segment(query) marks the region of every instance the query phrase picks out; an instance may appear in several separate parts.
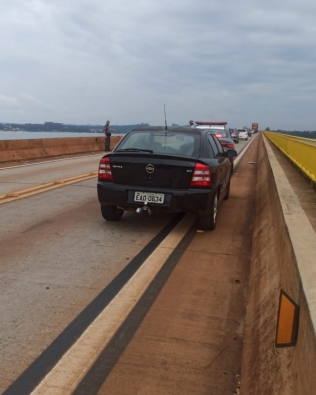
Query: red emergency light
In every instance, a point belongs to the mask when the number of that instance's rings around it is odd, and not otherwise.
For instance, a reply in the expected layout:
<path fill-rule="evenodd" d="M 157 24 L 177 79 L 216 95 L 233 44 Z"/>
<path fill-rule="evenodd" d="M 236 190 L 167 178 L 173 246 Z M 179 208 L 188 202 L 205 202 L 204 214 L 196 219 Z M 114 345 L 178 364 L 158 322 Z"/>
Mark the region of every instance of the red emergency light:
<path fill-rule="evenodd" d="M 227 125 L 227 122 L 218 122 L 202 121 L 195 121 L 195 124 L 200 125 L 211 125 L 209 126 L 214 125 L 214 126 L 217 125 Z"/>

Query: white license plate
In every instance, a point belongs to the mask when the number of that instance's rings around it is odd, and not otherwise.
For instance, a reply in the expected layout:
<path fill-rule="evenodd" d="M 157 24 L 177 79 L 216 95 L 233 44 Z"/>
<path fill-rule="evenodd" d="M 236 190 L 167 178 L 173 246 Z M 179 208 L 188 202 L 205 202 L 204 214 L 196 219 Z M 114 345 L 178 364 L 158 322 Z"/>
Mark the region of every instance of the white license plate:
<path fill-rule="evenodd" d="M 135 192 L 134 201 L 140 202 L 155 203 L 161 204 L 164 203 L 164 194 L 155 193 L 145 192 Z"/>

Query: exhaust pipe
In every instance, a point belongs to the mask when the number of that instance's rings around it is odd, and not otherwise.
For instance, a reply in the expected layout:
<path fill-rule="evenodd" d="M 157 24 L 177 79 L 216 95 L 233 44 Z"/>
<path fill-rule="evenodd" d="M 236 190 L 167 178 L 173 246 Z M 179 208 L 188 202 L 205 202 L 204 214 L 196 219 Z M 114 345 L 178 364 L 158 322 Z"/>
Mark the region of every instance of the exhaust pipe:
<path fill-rule="evenodd" d="M 144 213 L 148 215 L 152 215 L 153 213 L 152 209 L 147 205 L 147 202 L 145 202 L 144 205 L 145 206 L 139 207 L 136 209 L 136 213 L 139 214 Z"/>
<path fill-rule="evenodd" d="M 144 205 L 142 209 L 143 212 L 149 214 L 147 215 L 152 215 L 153 211 L 152 210 L 149 206 L 145 205 Z"/>

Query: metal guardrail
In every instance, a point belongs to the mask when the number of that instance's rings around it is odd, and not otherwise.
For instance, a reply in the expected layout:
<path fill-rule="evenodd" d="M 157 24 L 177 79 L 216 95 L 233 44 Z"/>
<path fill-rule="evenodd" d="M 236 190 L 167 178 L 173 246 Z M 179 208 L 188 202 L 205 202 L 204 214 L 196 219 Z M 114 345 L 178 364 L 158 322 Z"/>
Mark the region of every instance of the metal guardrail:
<path fill-rule="evenodd" d="M 264 135 L 270 140 L 292 161 L 314 182 L 316 182 L 316 140 L 312 139 L 304 138 L 273 132 L 263 131 Z"/>

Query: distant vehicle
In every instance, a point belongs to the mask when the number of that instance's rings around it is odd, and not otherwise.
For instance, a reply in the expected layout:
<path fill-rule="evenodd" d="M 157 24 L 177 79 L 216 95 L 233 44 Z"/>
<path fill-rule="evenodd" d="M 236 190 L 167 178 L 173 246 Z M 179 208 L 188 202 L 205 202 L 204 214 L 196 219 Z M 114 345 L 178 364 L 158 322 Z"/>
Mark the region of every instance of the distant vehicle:
<path fill-rule="evenodd" d="M 201 129 L 208 129 L 213 131 L 213 132 L 220 141 L 223 147 L 229 148 L 230 149 L 234 149 L 234 142 L 229 132 L 226 127 L 227 123 L 228 122 L 220 122 L 200 121 L 196 121 L 196 128 Z"/>
<path fill-rule="evenodd" d="M 207 129 L 211 131 L 217 137 L 221 144 L 221 145 L 227 149 L 234 149 L 235 147 L 234 142 L 229 132 L 226 128 L 226 122 L 223 122 L 222 125 L 221 125 L 217 123 L 213 125 L 208 125 L 212 122 L 206 122 L 202 124 L 201 123 L 196 126 L 196 128 L 201 129 Z M 233 161 L 234 157 L 231 157 L 230 160 Z"/>
<path fill-rule="evenodd" d="M 102 157 L 99 166 L 97 189 L 103 218 L 109 221 L 116 221 L 120 220 L 125 210 L 140 213 L 164 212 L 168 213 L 181 212 L 192 212 L 199 216 L 199 226 L 204 229 L 212 230 L 216 227 L 217 215 L 217 208 L 221 201 L 229 198 L 230 184 L 233 168 L 230 158 L 237 156 L 237 152 L 231 149 L 225 150 L 210 129 L 203 129 L 184 127 L 169 127 L 167 131 L 164 127 L 147 127 L 135 128 L 127 133 L 112 152 Z"/>
<path fill-rule="evenodd" d="M 239 135 L 239 139 L 242 140 L 246 140 L 247 142 L 248 138 L 248 131 L 245 129 L 238 129 L 237 131 Z"/>
<path fill-rule="evenodd" d="M 258 133 L 259 125 L 258 123 L 252 123 L 252 130 L 255 132 L 253 133 Z"/>
<path fill-rule="evenodd" d="M 228 149 L 234 149 L 234 142 L 229 131 L 221 129 L 210 129 L 210 130 L 218 139 L 223 147 L 225 147 Z"/>
<path fill-rule="evenodd" d="M 239 143 L 239 134 L 238 134 L 236 129 L 229 129 L 229 131 L 234 142 L 235 143 Z"/>

